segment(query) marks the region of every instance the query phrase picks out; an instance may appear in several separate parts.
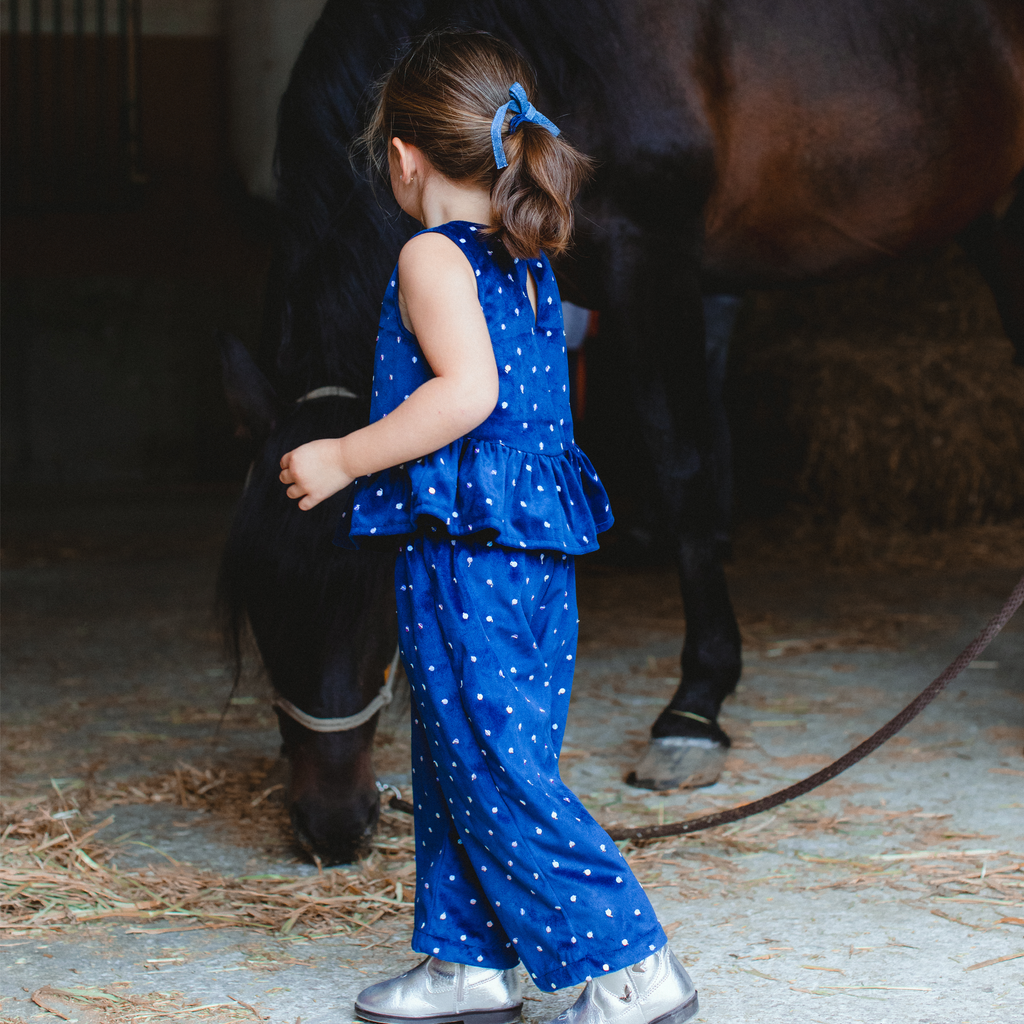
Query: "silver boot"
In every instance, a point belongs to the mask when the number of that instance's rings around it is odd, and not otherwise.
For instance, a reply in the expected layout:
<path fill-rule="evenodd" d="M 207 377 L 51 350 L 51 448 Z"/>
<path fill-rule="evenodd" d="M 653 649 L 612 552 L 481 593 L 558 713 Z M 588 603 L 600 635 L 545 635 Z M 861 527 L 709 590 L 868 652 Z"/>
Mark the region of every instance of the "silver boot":
<path fill-rule="evenodd" d="M 454 1021 L 472 1022 L 476 1024 L 506 1024 L 519 1018 L 522 1007 L 521 985 L 516 968 L 501 970 L 447 962 L 431 956 L 402 975 L 370 986 L 361 992 L 355 1001 L 355 1012 L 362 1019 L 380 1024 L 443 1024 Z"/>
<path fill-rule="evenodd" d="M 682 1024 L 699 1011 L 697 992 L 690 978 L 675 955 L 666 945 L 640 962 L 612 973 L 596 977 L 589 981 L 575 1003 L 547 1024 Z"/>

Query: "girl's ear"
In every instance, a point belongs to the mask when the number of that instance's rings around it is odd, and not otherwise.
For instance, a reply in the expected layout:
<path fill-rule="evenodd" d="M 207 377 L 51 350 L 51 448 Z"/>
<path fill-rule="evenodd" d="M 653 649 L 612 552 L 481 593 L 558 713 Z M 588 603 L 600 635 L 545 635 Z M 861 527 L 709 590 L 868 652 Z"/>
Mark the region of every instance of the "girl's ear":
<path fill-rule="evenodd" d="M 421 168 L 422 155 L 416 146 L 404 142 L 396 136 L 391 141 L 393 152 L 397 161 L 400 180 L 407 185 L 415 178 L 417 173 Z"/>

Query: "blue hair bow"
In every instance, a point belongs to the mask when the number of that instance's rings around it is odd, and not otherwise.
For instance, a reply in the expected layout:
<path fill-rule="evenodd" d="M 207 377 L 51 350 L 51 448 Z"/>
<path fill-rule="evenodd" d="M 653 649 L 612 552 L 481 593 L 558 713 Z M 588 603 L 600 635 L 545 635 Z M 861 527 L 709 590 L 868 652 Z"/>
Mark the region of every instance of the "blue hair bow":
<path fill-rule="evenodd" d="M 496 165 L 499 170 L 507 167 L 507 161 L 502 142 L 501 133 L 505 114 L 511 107 L 514 113 L 509 125 L 509 134 L 513 134 L 523 122 L 529 121 L 546 129 L 554 136 L 558 136 L 561 132 L 551 121 L 537 110 L 529 101 L 525 91 L 520 83 L 516 82 L 509 88 L 510 101 L 499 107 L 492 121 L 491 130 L 492 148 Z"/>

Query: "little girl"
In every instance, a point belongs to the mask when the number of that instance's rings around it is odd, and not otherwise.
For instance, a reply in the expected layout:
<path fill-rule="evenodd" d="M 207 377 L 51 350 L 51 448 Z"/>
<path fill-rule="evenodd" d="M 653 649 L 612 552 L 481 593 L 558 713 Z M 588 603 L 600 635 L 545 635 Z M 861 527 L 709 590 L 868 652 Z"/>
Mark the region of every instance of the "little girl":
<path fill-rule="evenodd" d="M 514 49 L 485 33 L 447 31 L 426 36 L 387 74 L 365 140 L 403 209 L 426 227 L 405 245 L 385 291 L 376 348 L 370 425 L 341 438 L 312 441 L 283 456 L 280 478 L 304 510 L 355 482 L 354 505 L 345 526 L 356 543 L 384 537 L 398 543 L 396 590 L 401 651 L 413 693 L 412 751 L 417 869 L 413 948 L 428 958 L 404 975 L 366 988 L 356 1000 L 356 1013 L 367 1021 L 430 1024 L 459 1020 L 498 1024 L 515 1020 L 522 1006 L 516 967 L 521 960 L 539 988 L 549 991 L 588 981 L 578 1000 L 557 1019 L 575 1024 L 680 1024 L 698 1011 L 696 989 L 674 955 L 643 891 L 616 846 L 559 778 L 558 759 L 569 702 L 578 632 L 573 556 L 597 549 L 596 535 L 612 525 L 607 496 L 592 466 L 573 441 L 561 304 L 548 258 L 567 249 L 572 229 L 572 202 L 589 164 L 530 103 L 533 73 Z"/>

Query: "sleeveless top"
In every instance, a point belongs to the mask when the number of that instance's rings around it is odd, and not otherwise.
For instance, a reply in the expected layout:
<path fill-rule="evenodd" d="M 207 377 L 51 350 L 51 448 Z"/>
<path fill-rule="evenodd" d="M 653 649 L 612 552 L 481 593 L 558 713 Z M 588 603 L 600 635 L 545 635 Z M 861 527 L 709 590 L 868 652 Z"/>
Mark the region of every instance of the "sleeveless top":
<path fill-rule="evenodd" d="M 608 497 L 593 467 L 573 440 L 566 348 L 560 299 L 552 270 L 544 254 L 530 260 L 512 259 L 500 243 L 488 241 L 472 223 L 456 221 L 428 230 L 445 235 L 459 246 L 476 273 L 479 299 L 490 334 L 499 374 L 499 399 L 491 415 L 468 434 L 431 454 L 356 480 L 351 508 L 343 512 L 335 541 L 349 546 L 384 537 L 399 537 L 442 526 L 452 538 L 474 536 L 506 547 L 580 554 L 597 549 L 596 535 L 613 524 Z M 384 297 L 376 342 L 370 420 L 375 421 L 387 415 L 433 374 L 413 334 L 402 323 L 398 300 L 398 270 L 396 265 Z M 538 311 L 535 318 L 526 290 L 529 271 L 537 285 Z"/>

